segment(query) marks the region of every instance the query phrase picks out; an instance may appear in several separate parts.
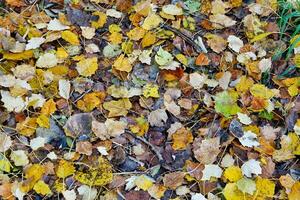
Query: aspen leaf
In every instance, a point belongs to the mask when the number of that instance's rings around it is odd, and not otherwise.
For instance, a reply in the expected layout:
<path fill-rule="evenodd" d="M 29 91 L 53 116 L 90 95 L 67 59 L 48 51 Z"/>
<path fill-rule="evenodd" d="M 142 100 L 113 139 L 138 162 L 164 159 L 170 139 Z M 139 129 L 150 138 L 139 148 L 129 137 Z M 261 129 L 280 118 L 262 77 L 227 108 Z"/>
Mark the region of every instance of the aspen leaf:
<path fill-rule="evenodd" d="M 167 4 L 169 5 L 165 5 L 162 7 L 162 11 L 167 14 L 172 15 L 182 15 L 183 13 L 183 12 L 182 8 L 172 4 Z"/>
<path fill-rule="evenodd" d="M 74 33 L 68 30 L 66 30 L 62 32 L 61 35 L 62 39 L 63 39 L 73 45 L 79 45 L 80 43 L 80 42 L 77 35 Z"/>
<path fill-rule="evenodd" d="M 146 191 L 151 187 L 152 187 L 152 186 L 155 181 L 151 178 L 145 175 L 140 175 L 142 176 L 138 176 L 135 180 L 135 184 L 138 188 L 143 190 Z"/>
<path fill-rule="evenodd" d="M 86 77 L 89 76 L 93 75 L 96 71 L 98 68 L 98 61 L 97 57 L 92 57 L 94 58 L 87 58 L 82 60 L 78 62 L 76 68 L 79 74 Z"/>
<path fill-rule="evenodd" d="M 131 63 L 130 63 L 128 58 L 123 55 L 125 54 L 121 54 L 115 61 L 113 65 L 114 68 L 120 71 L 129 72 L 132 70 L 132 66 Z"/>
<path fill-rule="evenodd" d="M 37 119 L 36 121 L 39 126 L 42 127 L 46 128 L 50 128 L 50 121 L 49 117 L 43 114 L 41 114 Z"/>
<path fill-rule="evenodd" d="M 73 164 L 73 163 L 70 162 L 65 160 L 60 160 L 58 166 L 58 167 L 56 171 L 56 175 L 60 178 L 65 178 L 73 174 L 74 174 L 75 170 L 75 168 Z"/>
<path fill-rule="evenodd" d="M 105 97 L 105 93 L 101 92 L 93 92 L 85 95 L 84 96 L 81 100 L 77 101 L 77 107 L 82 110 L 86 112 L 90 112 L 91 111 L 95 108 L 99 106 L 101 104 Z"/>
<path fill-rule="evenodd" d="M 52 114 L 56 111 L 56 104 L 53 99 L 48 99 L 50 100 L 46 101 L 41 109 L 41 114 L 43 114 L 47 116 L 51 115 Z"/>
<path fill-rule="evenodd" d="M 91 13 L 94 15 L 92 16 L 97 16 L 98 18 L 98 20 L 96 21 L 92 21 L 91 23 L 92 27 L 96 29 L 101 28 L 103 27 L 106 22 L 107 18 L 107 15 L 105 13 L 98 11 Z"/>
<path fill-rule="evenodd" d="M 122 116 L 126 116 L 128 112 L 129 109 L 131 109 L 132 105 L 129 99 L 125 98 L 126 99 L 122 99 L 115 101 L 104 102 L 103 104 L 103 108 L 109 111 L 109 112 L 108 116 L 111 117 Z"/>
<path fill-rule="evenodd" d="M 24 166 L 28 164 L 29 162 L 29 160 L 25 152 L 26 151 L 20 150 L 15 150 L 17 151 L 12 151 L 10 157 L 12 161 L 13 161 L 16 166 Z"/>
<path fill-rule="evenodd" d="M 39 180 L 41 181 L 39 181 L 35 184 L 33 188 L 37 193 L 46 196 L 44 195 L 48 195 L 52 193 L 50 189 L 48 184 L 47 184 L 43 181 Z"/>
<path fill-rule="evenodd" d="M 108 161 L 102 157 L 99 157 L 98 160 L 98 166 L 95 168 L 91 168 L 86 172 L 76 172 L 75 175 L 75 179 L 83 184 L 90 186 L 103 186 L 111 182 L 113 177 L 112 170 L 112 168 Z"/>
<path fill-rule="evenodd" d="M 254 181 L 251 179 L 245 178 L 241 178 L 243 179 L 238 180 L 236 184 L 237 188 L 244 193 L 249 193 L 247 194 L 253 195 L 256 190 L 256 185 L 255 181 Z"/>
<path fill-rule="evenodd" d="M 127 33 L 127 36 L 132 40 L 137 41 L 141 39 L 145 36 L 146 32 L 146 30 L 140 27 L 136 27 L 132 29 Z"/>
<path fill-rule="evenodd" d="M 210 180 L 211 177 L 220 178 L 222 174 L 223 170 L 217 165 L 211 164 L 207 165 L 205 165 L 205 167 L 203 171 L 202 170 L 203 175 L 201 180 Z"/>
<path fill-rule="evenodd" d="M 148 84 L 146 84 L 143 88 L 143 96 L 145 96 L 147 98 L 152 97 L 157 98 L 161 97 L 160 96 L 158 91 L 159 89 L 158 85 Z"/>
<path fill-rule="evenodd" d="M 163 22 L 162 18 L 158 15 L 154 13 L 153 13 L 149 15 L 145 18 L 145 19 L 142 25 L 142 28 L 146 30 L 151 30 L 158 27 L 161 22 Z"/>
<path fill-rule="evenodd" d="M 154 44 L 156 41 L 157 40 L 156 36 L 157 35 L 153 32 L 150 31 L 146 33 L 142 40 L 142 46 L 143 48 L 148 47 Z"/>
<path fill-rule="evenodd" d="M 193 142 L 193 136 L 191 132 L 183 127 L 178 130 L 173 134 L 172 135 L 173 142 L 172 147 L 175 150 L 182 150 L 186 149 L 187 145 Z"/>
<path fill-rule="evenodd" d="M 227 169 L 225 169 L 224 173 L 224 177 L 230 181 L 231 182 L 235 182 L 241 179 L 243 176 L 241 169 L 237 166 L 232 166 L 228 167 Z"/>
<path fill-rule="evenodd" d="M 3 53 L 3 58 L 9 60 L 26 60 L 31 58 L 35 55 L 33 55 L 33 51 L 32 50 L 28 50 L 20 53 L 9 53 L 7 52 Z"/>
<path fill-rule="evenodd" d="M 70 95 L 70 93 L 71 85 L 69 80 L 67 80 L 61 79 L 63 80 L 59 80 L 59 95 L 63 98 L 67 100 L 69 99 Z"/>

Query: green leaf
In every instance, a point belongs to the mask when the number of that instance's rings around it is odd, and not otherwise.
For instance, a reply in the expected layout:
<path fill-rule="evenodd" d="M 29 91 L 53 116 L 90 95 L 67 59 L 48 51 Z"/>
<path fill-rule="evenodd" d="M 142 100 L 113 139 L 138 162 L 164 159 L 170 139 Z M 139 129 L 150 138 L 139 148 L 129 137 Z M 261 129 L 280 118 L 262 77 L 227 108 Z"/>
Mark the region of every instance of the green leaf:
<path fill-rule="evenodd" d="M 216 93 L 215 100 L 215 108 L 216 112 L 223 114 L 225 117 L 229 117 L 232 115 L 234 115 L 241 110 L 239 106 L 237 104 L 237 95 L 233 94 L 235 93 L 229 93 L 228 91 L 224 91 L 217 94 Z"/>
<path fill-rule="evenodd" d="M 165 51 L 161 46 L 160 48 L 155 56 L 155 60 L 158 65 L 162 66 L 167 64 L 173 60 L 173 57 L 169 52 Z"/>
<path fill-rule="evenodd" d="M 188 0 L 183 3 L 187 6 L 189 13 L 194 13 L 198 11 L 199 11 L 201 3 L 200 5 L 200 2 L 197 0 Z"/>
<path fill-rule="evenodd" d="M 247 194 L 253 195 L 253 193 L 254 193 L 256 189 L 256 185 L 255 181 L 252 180 L 247 178 L 243 178 L 239 180 L 238 180 L 236 184 L 238 189 L 244 193 L 249 193 Z"/>

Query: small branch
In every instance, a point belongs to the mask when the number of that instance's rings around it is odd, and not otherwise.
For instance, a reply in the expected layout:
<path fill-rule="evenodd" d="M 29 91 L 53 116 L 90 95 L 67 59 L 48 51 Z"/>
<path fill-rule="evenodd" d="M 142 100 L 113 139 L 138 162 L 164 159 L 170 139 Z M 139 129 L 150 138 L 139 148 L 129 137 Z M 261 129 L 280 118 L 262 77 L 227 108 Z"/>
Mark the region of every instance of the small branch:
<path fill-rule="evenodd" d="M 164 28 L 173 32 L 178 35 L 188 43 L 192 46 L 193 46 L 197 53 L 201 53 L 202 51 L 201 47 L 192 40 L 191 38 L 180 31 L 166 24 L 163 25 Z"/>
<path fill-rule="evenodd" d="M 156 147 L 149 142 L 144 138 L 136 135 L 128 131 L 125 132 L 129 134 L 132 136 L 137 139 L 141 141 L 150 147 L 153 152 L 154 152 L 158 159 L 160 164 L 166 169 L 170 169 L 170 167 L 166 166 L 165 161 L 162 155 L 157 148 L 158 147 Z"/>

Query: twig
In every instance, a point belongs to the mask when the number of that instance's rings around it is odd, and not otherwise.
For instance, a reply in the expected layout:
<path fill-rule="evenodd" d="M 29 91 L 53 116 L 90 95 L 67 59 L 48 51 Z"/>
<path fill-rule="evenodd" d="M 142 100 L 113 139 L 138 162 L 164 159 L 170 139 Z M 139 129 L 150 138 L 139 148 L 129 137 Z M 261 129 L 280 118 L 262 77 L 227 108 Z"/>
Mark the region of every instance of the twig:
<path fill-rule="evenodd" d="M 173 32 L 178 35 L 188 43 L 193 46 L 197 53 L 201 53 L 202 51 L 201 47 L 197 44 L 191 39 L 189 39 L 191 38 L 180 31 L 166 24 L 163 25 L 164 28 Z"/>
<path fill-rule="evenodd" d="M 136 135 L 128 131 L 125 132 L 129 134 L 130 134 L 130 135 L 139 140 L 143 142 L 148 145 L 151 149 L 156 155 L 159 161 L 159 162 L 162 166 L 163 167 L 167 169 L 171 168 L 167 166 L 166 167 L 165 161 L 162 155 L 157 148 L 145 139 L 142 137 Z"/>

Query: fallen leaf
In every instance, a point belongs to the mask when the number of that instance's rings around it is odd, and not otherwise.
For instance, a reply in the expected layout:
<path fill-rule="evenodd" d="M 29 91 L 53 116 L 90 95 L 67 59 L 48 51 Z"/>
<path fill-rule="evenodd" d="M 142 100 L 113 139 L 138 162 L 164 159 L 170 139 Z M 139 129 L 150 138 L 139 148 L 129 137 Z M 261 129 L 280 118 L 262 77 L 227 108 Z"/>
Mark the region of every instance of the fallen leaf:
<path fill-rule="evenodd" d="M 59 80 L 59 95 L 63 98 L 67 100 L 70 98 L 70 94 L 71 86 L 70 81 L 62 79 L 63 80 Z"/>
<path fill-rule="evenodd" d="M 94 74 L 98 68 L 98 61 L 97 57 L 91 57 L 93 58 L 89 58 L 83 59 L 77 63 L 76 68 L 79 74 L 85 77 L 86 77 L 90 76 Z"/>
<path fill-rule="evenodd" d="M 156 126 L 160 127 L 164 126 L 164 122 L 165 124 L 168 118 L 168 115 L 166 113 L 164 109 L 158 109 L 156 110 L 151 112 L 148 117 L 148 120 L 151 126 Z"/>
<path fill-rule="evenodd" d="M 127 115 L 129 109 L 131 109 L 132 105 L 129 99 L 126 98 L 115 101 L 113 100 L 114 101 L 104 102 L 103 104 L 103 108 L 109 111 L 108 117 L 125 116 Z"/>
<path fill-rule="evenodd" d="M 193 136 L 191 132 L 187 129 L 183 127 L 182 127 L 173 134 L 172 135 L 173 142 L 172 147 L 175 150 L 182 150 L 186 149 L 187 145 L 188 145 L 193 142 Z"/>
<path fill-rule="evenodd" d="M 220 178 L 222 175 L 223 171 L 218 165 L 210 164 L 209 165 L 205 165 L 205 167 L 203 171 L 202 170 L 203 175 L 201 180 L 209 180 L 212 178 L 210 177 Z"/>
<path fill-rule="evenodd" d="M 115 61 L 113 65 L 114 68 L 120 71 L 130 72 L 132 70 L 132 66 L 131 63 L 130 63 L 128 58 L 123 55 L 125 54 L 121 54 Z"/>
<path fill-rule="evenodd" d="M 260 166 L 260 162 L 253 159 L 249 159 L 251 160 L 246 161 L 241 167 L 243 174 L 244 175 L 251 178 L 252 176 L 252 174 L 258 175 L 262 173 L 262 168 Z"/>

